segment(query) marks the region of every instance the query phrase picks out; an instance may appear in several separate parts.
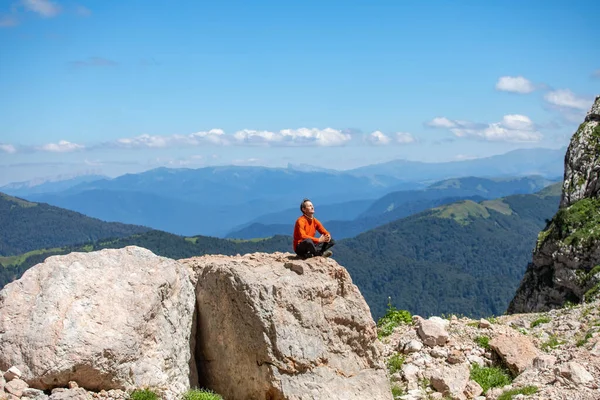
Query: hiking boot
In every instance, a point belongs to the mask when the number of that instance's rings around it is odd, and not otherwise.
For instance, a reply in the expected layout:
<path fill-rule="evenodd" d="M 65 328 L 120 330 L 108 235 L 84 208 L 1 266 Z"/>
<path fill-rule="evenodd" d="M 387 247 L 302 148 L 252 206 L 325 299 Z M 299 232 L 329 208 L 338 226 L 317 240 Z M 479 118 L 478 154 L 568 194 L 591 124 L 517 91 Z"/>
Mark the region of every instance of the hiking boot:
<path fill-rule="evenodd" d="M 327 250 L 323 252 L 322 256 L 326 258 L 330 257 L 334 254 L 333 253 L 331 250 Z"/>

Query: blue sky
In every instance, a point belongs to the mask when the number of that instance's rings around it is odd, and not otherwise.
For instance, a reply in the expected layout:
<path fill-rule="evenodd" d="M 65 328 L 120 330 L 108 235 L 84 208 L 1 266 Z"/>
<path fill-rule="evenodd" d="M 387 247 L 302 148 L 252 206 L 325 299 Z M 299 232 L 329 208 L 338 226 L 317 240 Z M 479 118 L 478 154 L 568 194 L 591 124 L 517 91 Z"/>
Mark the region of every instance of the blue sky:
<path fill-rule="evenodd" d="M 485 157 L 520 148 L 559 148 L 565 145 L 600 91 L 600 30 L 593 1 L 302 1 L 94 1 L 0 0 L 0 184 L 36 178 L 94 173 L 112 176 L 163 166 L 192 168 L 227 164 L 278 166 L 303 163 L 340 170 L 399 158 L 430 162 Z"/>

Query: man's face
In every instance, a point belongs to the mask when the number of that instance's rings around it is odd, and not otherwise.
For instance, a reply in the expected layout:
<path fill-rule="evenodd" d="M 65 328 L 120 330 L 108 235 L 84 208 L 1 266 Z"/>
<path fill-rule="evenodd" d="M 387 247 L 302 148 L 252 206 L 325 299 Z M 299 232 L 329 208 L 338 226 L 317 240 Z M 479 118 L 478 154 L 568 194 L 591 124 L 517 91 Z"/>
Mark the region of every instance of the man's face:
<path fill-rule="evenodd" d="M 305 214 L 311 217 L 314 215 L 314 207 L 312 203 L 313 202 L 308 201 L 304 203 L 304 208 L 303 210 L 304 214 Z"/>

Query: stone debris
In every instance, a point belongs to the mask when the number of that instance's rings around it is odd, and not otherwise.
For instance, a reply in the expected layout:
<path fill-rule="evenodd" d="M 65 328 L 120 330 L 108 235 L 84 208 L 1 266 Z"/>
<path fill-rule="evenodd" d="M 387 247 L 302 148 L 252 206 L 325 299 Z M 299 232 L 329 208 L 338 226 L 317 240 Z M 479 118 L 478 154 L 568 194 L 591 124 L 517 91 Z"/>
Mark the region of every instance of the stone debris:
<path fill-rule="evenodd" d="M 518 390 L 533 385 L 538 392 L 529 395 L 517 394 L 512 399 L 544 400 L 553 399 L 586 400 L 600 400 L 600 357 L 594 354 L 600 340 L 600 300 L 592 303 L 540 313 L 507 315 L 494 318 L 489 327 L 482 327 L 480 319 L 450 318 L 447 340 L 444 345 L 424 345 L 418 350 L 414 340 L 429 340 L 430 336 L 422 336 L 418 333 L 424 319 L 415 315 L 413 324 L 397 326 L 391 335 L 383 338 L 384 349 L 383 354 L 386 360 L 399 353 L 404 359 L 401 376 L 390 381 L 397 395 L 394 399 L 460 399 L 495 400 L 509 390 Z M 484 393 L 480 385 L 471 378 L 470 371 L 475 367 L 499 367 L 511 371 L 512 381 L 508 386 L 489 389 Z M 541 319 L 549 322 L 532 324 Z M 439 357 L 446 352 L 447 358 Z"/>

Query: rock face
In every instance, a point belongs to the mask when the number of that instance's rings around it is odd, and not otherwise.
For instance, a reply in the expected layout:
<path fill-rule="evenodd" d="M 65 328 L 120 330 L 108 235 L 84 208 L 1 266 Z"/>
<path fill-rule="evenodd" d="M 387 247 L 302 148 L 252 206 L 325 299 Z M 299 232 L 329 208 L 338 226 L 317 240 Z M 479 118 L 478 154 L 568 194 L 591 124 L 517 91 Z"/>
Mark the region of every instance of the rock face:
<path fill-rule="evenodd" d="M 177 394 L 196 384 L 195 369 L 190 372 L 190 364 L 194 364 L 193 355 L 190 348 L 195 300 L 194 287 L 190 280 L 187 268 L 174 260 L 156 256 L 147 250 L 135 246 L 117 250 L 104 250 L 92 253 L 73 253 L 63 256 L 54 256 L 28 270 L 21 279 L 6 286 L 0 293 L 0 370 L 6 370 L 14 366 L 22 373 L 21 379 L 34 388 L 43 389 L 65 386 L 72 380 L 87 389 L 124 389 L 147 386 L 158 388 Z"/>
<path fill-rule="evenodd" d="M 271 255 L 256 253 L 250 255 L 234 257 L 220 256 L 205 256 L 180 261 L 192 268 L 197 283 L 198 331 L 197 359 L 201 386 L 209 387 L 227 399 L 265 399 L 269 400 L 298 399 L 392 399 L 388 381 L 380 359 L 380 349 L 375 326 L 368 306 L 346 270 L 331 259 L 315 258 L 304 261 L 293 259 L 290 254 L 276 253 Z"/>
<path fill-rule="evenodd" d="M 583 122 L 573 136 L 565 157 L 565 170 L 560 209 L 539 236 L 532 260 L 516 294 L 508 308 L 509 313 L 544 311 L 562 306 L 567 301 L 577 303 L 595 298 L 600 292 L 600 211 L 600 96 L 598 96 Z"/>

